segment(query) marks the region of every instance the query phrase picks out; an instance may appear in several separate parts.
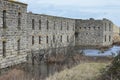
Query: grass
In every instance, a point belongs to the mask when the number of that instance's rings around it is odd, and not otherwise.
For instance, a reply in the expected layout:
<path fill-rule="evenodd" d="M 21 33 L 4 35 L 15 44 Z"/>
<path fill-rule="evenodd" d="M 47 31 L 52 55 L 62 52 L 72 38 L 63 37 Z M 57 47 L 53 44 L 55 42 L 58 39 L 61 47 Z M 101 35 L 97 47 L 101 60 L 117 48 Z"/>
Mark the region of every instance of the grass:
<path fill-rule="evenodd" d="M 61 73 L 56 73 L 52 76 L 49 77 L 45 80 L 97 80 L 97 77 L 101 75 L 100 71 L 102 71 L 100 70 L 104 68 L 108 65 L 110 64 L 106 63 L 103 63 L 92 62 L 88 63 L 82 63 L 79 65 L 70 69 L 66 69 L 60 72 Z"/>
<path fill-rule="evenodd" d="M 112 61 L 111 65 L 108 68 L 106 68 L 106 70 L 104 70 L 103 75 L 100 77 L 101 80 L 120 80 L 120 54 L 114 58 L 114 60 Z M 120 52 L 119 52 L 120 53 Z"/>
<path fill-rule="evenodd" d="M 99 80 L 102 74 L 100 73 L 104 71 L 103 67 L 104 68 L 112 61 L 111 57 L 109 60 L 109 58 L 99 57 L 87 57 L 79 55 L 74 55 L 76 56 L 73 56 L 69 58 L 67 58 L 67 63 L 65 62 L 61 63 L 62 66 L 59 65 L 56 67 L 55 68 L 56 71 L 54 75 L 52 75 L 47 78 L 45 77 L 47 76 L 45 76 L 41 74 L 41 75 L 37 72 L 40 72 L 32 69 L 34 68 L 28 65 L 28 66 L 23 65 L 21 66 L 19 65 L 14 68 L 9 70 L 9 71 L 4 74 L 3 73 L 0 77 L 0 80 Z M 55 60 L 53 59 L 50 61 L 53 62 L 57 60 L 58 60 L 58 63 L 55 64 L 60 64 L 62 58 L 63 60 L 64 58 L 65 57 L 61 57 L 61 59 L 60 58 Z M 30 71 L 27 72 L 25 71 L 26 69 Z M 36 68 L 39 70 L 39 69 L 37 66 Z M 62 69 L 61 73 L 60 70 L 60 69 Z"/>

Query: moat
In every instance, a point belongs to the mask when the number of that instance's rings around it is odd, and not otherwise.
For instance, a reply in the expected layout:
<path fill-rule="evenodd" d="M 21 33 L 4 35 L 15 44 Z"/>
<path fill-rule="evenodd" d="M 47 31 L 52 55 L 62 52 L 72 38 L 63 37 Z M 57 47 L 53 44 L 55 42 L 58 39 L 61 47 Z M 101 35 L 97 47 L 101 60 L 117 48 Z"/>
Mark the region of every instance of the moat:
<path fill-rule="evenodd" d="M 113 57 L 117 56 L 120 50 L 120 46 L 113 46 L 113 47 L 108 49 L 108 50 L 103 51 L 96 49 L 89 49 L 83 50 L 84 54 L 87 56 L 113 56 Z"/>
<path fill-rule="evenodd" d="M 60 62 L 59 61 L 57 62 L 52 63 L 48 62 L 41 61 L 41 62 L 33 64 L 28 62 L 26 63 L 21 64 L 11 67 L 4 69 L 6 70 L 1 70 L 1 73 L 0 80 L 43 80 L 47 77 L 54 74 L 54 73 L 59 72 L 67 68 L 71 68 L 79 64 L 86 62 L 92 62 L 90 61 L 97 62 L 110 62 L 117 53 L 118 52 L 120 51 L 120 46 L 113 46 L 113 47 L 103 52 L 99 50 L 91 49 L 83 50 L 84 54 L 84 56 L 80 54 L 77 54 L 67 57 L 67 59 L 62 58 L 64 59 L 64 60 Z M 112 54 L 115 53 L 115 55 Z"/>

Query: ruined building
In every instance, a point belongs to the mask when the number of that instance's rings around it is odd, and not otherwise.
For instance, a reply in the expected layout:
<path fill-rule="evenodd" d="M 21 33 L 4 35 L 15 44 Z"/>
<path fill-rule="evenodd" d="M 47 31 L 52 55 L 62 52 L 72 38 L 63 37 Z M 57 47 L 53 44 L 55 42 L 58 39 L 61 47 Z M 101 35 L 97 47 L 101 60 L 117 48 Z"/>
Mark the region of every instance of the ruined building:
<path fill-rule="evenodd" d="M 119 44 L 120 40 L 120 27 L 116 26 L 118 25 L 113 25 L 113 42 L 116 43 L 118 42 Z"/>
<path fill-rule="evenodd" d="M 47 49 L 62 48 L 60 49 L 71 46 L 73 47 L 76 46 L 108 46 L 112 44 L 113 32 L 113 28 L 112 30 L 113 23 L 110 21 L 106 19 L 101 20 L 97 20 L 91 19 L 87 20 L 73 19 L 68 18 L 60 17 L 45 15 L 41 14 L 27 13 L 27 4 L 15 1 L 9 0 L 0 0 L 0 68 L 4 68 L 13 65 L 18 64 L 24 62 L 26 62 L 26 56 L 32 52 L 30 51 L 38 51 L 44 49 L 44 50 Z"/>
<path fill-rule="evenodd" d="M 76 41 L 76 46 L 108 46 L 112 44 L 113 40 L 112 37 L 113 39 L 113 23 L 110 21 L 106 19 L 100 20 L 95 20 L 91 18 L 92 19 L 86 20 L 79 20 L 81 19 L 76 20 L 76 32 L 75 30 L 76 34 L 76 38 L 75 43 Z"/>

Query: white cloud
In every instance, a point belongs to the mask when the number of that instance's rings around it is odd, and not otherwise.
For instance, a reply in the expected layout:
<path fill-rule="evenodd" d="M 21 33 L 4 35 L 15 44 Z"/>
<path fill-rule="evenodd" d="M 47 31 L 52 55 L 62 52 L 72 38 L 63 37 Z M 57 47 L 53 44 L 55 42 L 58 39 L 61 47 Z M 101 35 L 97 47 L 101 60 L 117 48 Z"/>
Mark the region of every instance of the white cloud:
<path fill-rule="evenodd" d="M 31 4 L 37 5 L 34 3 L 41 4 L 45 4 L 48 5 L 46 4 L 60 5 L 72 5 L 85 7 L 86 6 L 98 6 L 111 5 L 120 5 L 120 1 L 118 0 L 18 0 L 20 1 L 28 3 L 33 3 Z"/>
<path fill-rule="evenodd" d="M 105 17 L 110 19 L 116 23 L 116 24 L 120 25 L 120 23 L 117 21 L 120 21 L 120 15 L 119 17 L 120 11 L 120 0 L 20 0 L 18 1 L 24 2 L 28 4 L 28 10 L 31 11 L 39 13 L 43 13 L 52 15 L 63 16 L 77 18 L 87 18 L 91 17 L 96 18 L 101 18 Z"/>

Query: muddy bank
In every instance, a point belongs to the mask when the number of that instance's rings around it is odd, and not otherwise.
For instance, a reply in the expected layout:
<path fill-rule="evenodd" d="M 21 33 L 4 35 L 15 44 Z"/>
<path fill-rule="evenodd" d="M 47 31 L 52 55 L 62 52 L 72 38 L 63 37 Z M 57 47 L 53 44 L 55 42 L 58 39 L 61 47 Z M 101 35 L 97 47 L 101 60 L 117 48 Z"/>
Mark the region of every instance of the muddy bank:
<path fill-rule="evenodd" d="M 113 45 L 115 45 L 120 46 L 120 41 L 118 42 L 114 42 Z"/>

